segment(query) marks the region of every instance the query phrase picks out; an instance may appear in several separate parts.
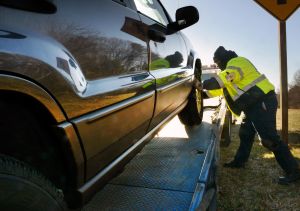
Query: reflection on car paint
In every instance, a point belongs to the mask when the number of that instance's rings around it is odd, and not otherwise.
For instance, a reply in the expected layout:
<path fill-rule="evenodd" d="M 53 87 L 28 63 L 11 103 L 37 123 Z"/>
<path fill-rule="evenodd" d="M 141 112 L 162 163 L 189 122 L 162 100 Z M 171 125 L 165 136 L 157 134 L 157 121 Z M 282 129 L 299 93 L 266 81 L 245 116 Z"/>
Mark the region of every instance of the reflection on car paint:
<path fill-rule="evenodd" d="M 27 37 L 21 34 L 16 33 L 9 31 L 4 30 L 0 30 L 0 38 L 4 38 L 15 39 L 23 39 Z"/>

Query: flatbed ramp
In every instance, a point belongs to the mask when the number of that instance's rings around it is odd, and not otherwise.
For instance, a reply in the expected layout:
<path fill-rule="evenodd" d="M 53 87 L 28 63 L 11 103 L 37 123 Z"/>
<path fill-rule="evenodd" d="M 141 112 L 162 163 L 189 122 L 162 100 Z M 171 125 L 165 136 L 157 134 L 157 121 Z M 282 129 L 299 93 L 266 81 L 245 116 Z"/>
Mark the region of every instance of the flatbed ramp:
<path fill-rule="evenodd" d="M 216 193 L 215 178 L 215 171 L 218 147 L 216 143 L 218 138 L 216 134 L 219 123 L 212 123 L 212 117 L 215 112 L 210 110 L 204 111 L 203 121 L 201 125 L 192 127 L 186 127 L 180 123 L 177 116 L 170 121 L 130 162 L 126 165 L 121 173 L 100 190 L 84 208 L 83 210 L 167 210 L 199 210 L 206 209 L 213 200 Z"/>

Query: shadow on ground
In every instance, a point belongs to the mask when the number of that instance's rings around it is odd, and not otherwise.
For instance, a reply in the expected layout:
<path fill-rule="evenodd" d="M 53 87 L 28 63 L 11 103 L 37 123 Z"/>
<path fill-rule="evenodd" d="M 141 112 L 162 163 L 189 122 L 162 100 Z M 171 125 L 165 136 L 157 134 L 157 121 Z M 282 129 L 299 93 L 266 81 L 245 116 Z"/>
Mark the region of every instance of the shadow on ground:
<path fill-rule="evenodd" d="M 257 138 L 254 144 L 249 161 L 244 169 L 231 169 L 223 168 L 222 164 L 231 160 L 235 153 L 239 144 L 238 131 L 239 125 L 233 126 L 232 142 L 230 146 L 226 148 L 221 148 L 220 152 L 221 154 L 220 165 L 218 177 L 219 190 L 218 193 L 218 210 L 224 211 L 231 210 L 300 210 L 300 202 L 299 198 L 300 190 L 300 181 L 294 184 L 287 186 L 281 186 L 276 183 L 277 177 L 283 173 L 276 161 L 272 153 L 264 148 Z M 300 133 L 291 133 L 289 136 L 289 140 L 293 155 L 297 158 L 297 159 L 300 164 Z"/>
<path fill-rule="evenodd" d="M 289 132 L 288 135 L 288 139 L 290 144 L 300 144 L 300 130 L 298 133 L 298 131 L 296 132 Z M 278 134 L 281 134 L 281 130 L 280 131 L 279 129 Z"/>

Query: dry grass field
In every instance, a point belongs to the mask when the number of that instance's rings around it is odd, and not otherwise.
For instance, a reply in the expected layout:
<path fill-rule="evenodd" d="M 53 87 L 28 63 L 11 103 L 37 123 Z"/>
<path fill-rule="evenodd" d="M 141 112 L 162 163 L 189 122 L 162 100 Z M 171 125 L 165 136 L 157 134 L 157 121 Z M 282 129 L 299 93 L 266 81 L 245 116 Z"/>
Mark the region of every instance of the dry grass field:
<path fill-rule="evenodd" d="M 231 169 L 223 168 L 222 164 L 232 159 L 239 144 L 238 131 L 240 125 L 235 125 L 233 129 L 233 136 L 231 145 L 227 148 L 221 148 L 220 153 L 221 153 L 220 166 L 218 174 L 218 182 L 219 186 L 218 197 L 218 210 L 224 211 L 235 210 L 239 210 L 244 211 L 249 210 L 268 210 L 294 210 L 292 211 L 300 210 L 300 182 L 287 186 L 283 186 L 279 185 L 275 182 L 278 176 L 282 175 L 282 171 L 276 162 L 274 156 L 259 143 L 257 138 L 253 147 L 249 161 L 244 169 Z M 300 109 L 289 109 L 289 140 L 293 155 L 295 156 L 300 164 Z M 278 129 L 280 129 L 280 116 L 279 114 L 277 119 L 278 125 Z"/>

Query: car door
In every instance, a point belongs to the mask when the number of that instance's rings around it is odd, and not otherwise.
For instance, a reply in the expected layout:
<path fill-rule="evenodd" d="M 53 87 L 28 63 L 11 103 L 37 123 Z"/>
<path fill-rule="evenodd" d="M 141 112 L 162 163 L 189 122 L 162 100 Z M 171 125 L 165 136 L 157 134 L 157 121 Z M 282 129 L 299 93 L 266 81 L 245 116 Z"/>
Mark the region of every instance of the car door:
<path fill-rule="evenodd" d="M 86 91 L 71 99 L 66 94 L 65 96 L 70 102 L 67 106 L 71 107 L 73 112 L 86 111 L 81 115 L 71 119 L 77 130 L 81 139 L 86 158 L 86 178 L 89 179 L 115 159 L 123 152 L 145 135 L 153 113 L 155 97 L 154 79 L 147 70 L 148 60 L 147 45 L 144 34 L 139 33 L 140 19 L 136 11 L 132 10 L 127 0 L 107 0 L 95 1 L 91 0 L 84 2 L 77 0 L 71 3 L 61 1 L 60 6 L 65 13 L 65 19 L 60 21 L 66 26 L 58 25 L 58 28 L 65 28 L 69 29 L 63 33 L 64 37 L 60 38 L 81 67 L 84 76 L 87 82 Z"/>
<path fill-rule="evenodd" d="M 179 32 L 168 35 L 166 35 L 167 25 L 170 21 L 170 20 L 161 3 L 157 0 L 133 0 L 135 6 L 141 17 L 141 19 L 151 30 L 152 26 L 157 31 L 163 32 L 165 36 L 165 40 L 161 42 L 154 41 L 150 39 L 148 45 L 150 53 L 150 62 L 149 67 L 150 73 L 156 78 L 156 102 L 154 116 L 149 129 L 153 128 L 168 116 L 186 100 L 191 88 L 190 84 L 191 80 L 191 68 L 187 66 L 188 53 L 184 41 Z"/>

